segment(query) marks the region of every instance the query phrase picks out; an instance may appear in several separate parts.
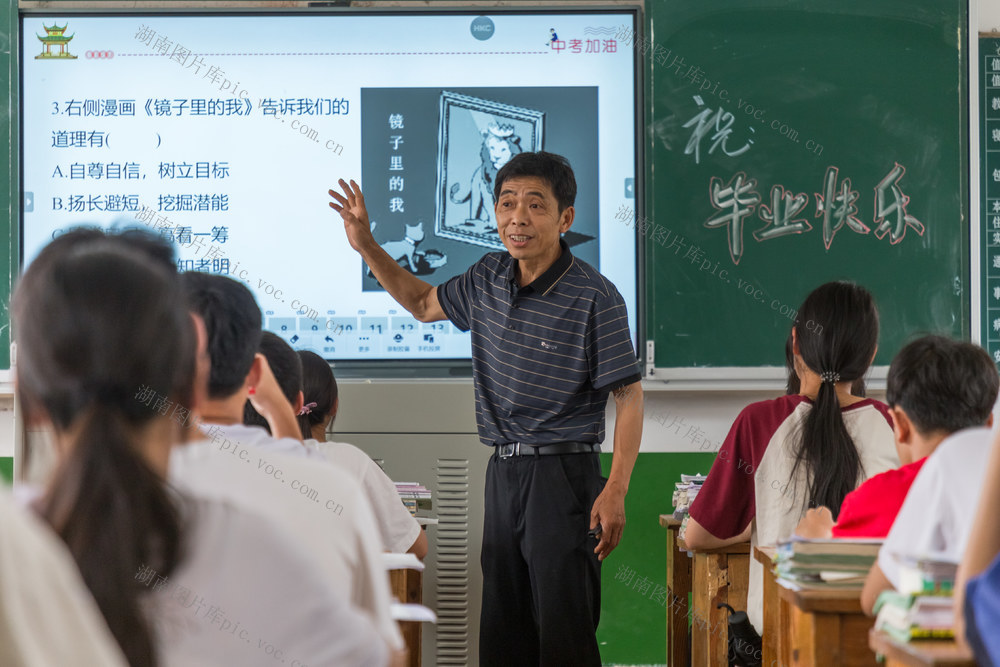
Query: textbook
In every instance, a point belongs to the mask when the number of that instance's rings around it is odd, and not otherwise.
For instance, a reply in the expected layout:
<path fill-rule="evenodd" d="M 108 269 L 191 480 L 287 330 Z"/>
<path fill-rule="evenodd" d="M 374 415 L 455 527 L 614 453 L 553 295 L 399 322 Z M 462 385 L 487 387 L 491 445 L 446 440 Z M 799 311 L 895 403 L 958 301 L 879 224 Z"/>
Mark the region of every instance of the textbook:
<path fill-rule="evenodd" d="M 779 554 L 783 553 L 792 554 L 797 558 L 839 559 L 850 558 L 876 559 L 884 539 L 870 538 L 847 539 L 841 538 L 805 538 L 795 535 L 786 540 L 779 541 L 778 546 Z"/>
<path fill-rule="evenodd" d="M 398 495 L 411 514 L 415 516 L 418 510 L 428 510 L 432 509 L 432 492 L 421 484 L 413 482 L 396 482 L 395 485 Z"/>
<path fill-rule="evenodd" d="M 900 583 L 899 590 L 903 593 L 919 595 L 937 595 L 948 596 L 952 595 L 958 564 L 953 562 L 926 558 L 915 558 L 893 554 L 895 559 L 900 563 Z"/>
<path fill-rule="evenodd" d="M 912 639 L 943 638 L 953 638 L 954 610 L 951 596 L 934 595 L 906 594 L 890 590 L 881 593 L 875 605 L 876 617 L 875 628 L 885 632 L 899 641 L 908 641 Z"/>
<path fill-rule="evenodd" d="M 810 539 L 794 536 L 787 540 L 779 542 L 774 570 L 776 576 L 784 582 L 798 588 L 861 588 L 872 565 L 876 560 L 883 540 L 861 539 Z"/>
<path fill-rule="evenodd" d="M 706 478 L 706 476 L 700 474 L 694 475 L 681 474 L 681 482 L 676 482 L 672 497 L 672 503 L 674 507 L 673 517 L 676 519 L 683 519 L 687 516 L 689 508 L 697 496 Z"/>

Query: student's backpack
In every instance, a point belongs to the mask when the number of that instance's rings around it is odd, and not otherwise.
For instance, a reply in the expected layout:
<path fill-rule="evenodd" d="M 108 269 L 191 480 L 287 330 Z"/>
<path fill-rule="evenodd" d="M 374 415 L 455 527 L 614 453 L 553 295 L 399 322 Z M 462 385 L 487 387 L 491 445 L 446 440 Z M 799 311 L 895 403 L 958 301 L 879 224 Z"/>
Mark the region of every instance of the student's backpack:
<path fill-rule="evenodd" d="M 729 663 L 730 667 L 762 667 L 762 639 L 750 622 L 745 611 L 736 611 L 729 604 L 721 603 L 717 608 L 726 607 L 729 612 L 728 623 L 728 633 Z"/>

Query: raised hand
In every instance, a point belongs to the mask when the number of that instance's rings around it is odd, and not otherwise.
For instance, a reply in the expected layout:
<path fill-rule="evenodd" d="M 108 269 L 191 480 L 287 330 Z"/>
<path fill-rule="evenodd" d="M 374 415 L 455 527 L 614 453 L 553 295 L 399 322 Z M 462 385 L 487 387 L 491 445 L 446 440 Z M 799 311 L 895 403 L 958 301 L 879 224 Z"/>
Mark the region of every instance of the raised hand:
<path fill-rule="evenodd" d="M 340 178 L 338 182 L 344 193 L 342 194 L 330 188 L 329 194 L 335 201 L 329 202 L 329 206 L 341 215 L 349 243 L 354 250 L 359 251 L 375 242 L 370 227 L 370 222 L 363 195 L 359 185 L 352 179 L 349 184 Z"/>

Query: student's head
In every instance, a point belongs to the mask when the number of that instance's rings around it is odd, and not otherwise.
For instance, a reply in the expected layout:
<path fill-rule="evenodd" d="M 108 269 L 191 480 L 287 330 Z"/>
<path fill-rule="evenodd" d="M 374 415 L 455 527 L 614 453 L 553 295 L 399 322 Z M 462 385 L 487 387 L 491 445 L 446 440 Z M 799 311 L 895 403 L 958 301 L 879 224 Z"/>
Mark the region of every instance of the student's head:
<path fill-rule="evenodd" d="M 977 345 L 940 336 L 931 335 L 914 340 L 903 347 L 892 361 L 887 378 L 887 402 L 894 412 L 897 438 L 905 439 L 906 435 L 899 430 L 911 428 L 925 439 L 939 439 L 966 428 L 986 425 L 990 419 L 1000 384 L 1000 377 L 989 354 Z"/>
<path fill-rule="evenodd" d="M 849 282 L 837 281 L 822 285 L 809 294 L 799 310 L 794 330 L 797 352 L 806 366 L 815 373 L 832 372 L 839 382 L 853 380 L 863 376 L 870 366 L 877 348 L 879 329 L 879 317 L 874 298 L 865 288 Z"/>
<path fill-rule="evenodd" d="M 142 589 L 134 574 L 145 564 L 166 578 L 173 572 L 181 556 L 182 528 L 179 514 L 163 483 L 170 444 L 179 440 L 182 427 L 172 408 L 191 409 L 195 343 L 193 323 L 176 272 L 149 252 L 149 248 L 164 248 L 147 235 L 140 244 L 118 236 L 84 234 L 55 240 L 29 265 L 16 287 L 11 308 L 18 346 L 17 392 L 28 421 L 52 426 L 61 458 L 37 509 L 66 544 L 109 627 L 131 665 L 155 665 L 153 633 L 140 600 Z"/>
<path fill-rule="evenodd" d="M 241 391 L 252 368 L 255 356 L 260 346 L 262 319 L 260 310 L 251 292 L 244 284 L 225 276 L 196 272 L 186 272 L 180 275 L 192 311 L 203 319 L 208 339 L 208 352 L 211 363 L 208 391 L 209 398 L 215 400 L 228 398 Z"/>
<path fill-rule="evenodd" d="M 265 357 L 284 396 L 297 412 L 302 406 L 302 365 L 299 357 L 289 344 L 279 336 L 269 331 L 263 331 L 258 351 Z M 262 426 L 270 432 L 270 428 L 265 418 L 260 415 L 248 400 L 244 408 L 244 424 Z"/>
<path fill-rule="evenodd" d="M 505 182 L 515 178 L 534 177 L 539 179 L 547 185 L 549 192 L 557 205 L 557 213 L 561 215 L 567 208 L 574 206 L 577 189 L 574 173 L 567 160 L 562 156 L 544 151 L 516 153 L 499 171 L 494 184 L 494 200 L 499 204 Z"/>
<path fill-rule="evenodd" d="M 798 366 L 801 362 L 796 359 L 793 350 L 793 337 L 790 331 L 785 344 L 785 363 L 787 375 L 786 382 L 786 395 L 794 395 L 800 393 L 801 384 Z M 861 376 L 854 381 L 851 386 L 851 395 L 858 397 L 866 397 L 866 386 L 865 377 Z"/>
<path fill-rule="evenodd" d="M 324 431 L 335 418 L 338 405 L 338 386 L 333 372 L 327 361 L 314 352 L 303 350 L 297 352 L 302 362 L 303 378 L 303 402 L 308 406 L 315 404 L 307 413 L 300 415 L 299 419 L 304 439 L 313 437 L 313 429 L 321 426 Z"/>
<path fill-rule="evenodd" d="M 793 331 L 795 356 L 808 369 L 822 378 L 816 398 L 801 430 L 801 439 L 797 447 L 795 469 L 801 464 L 805 466 L 810 506 L 826 506 L 837 517 L 844 496 L 855 488 L 863 472 L 859 452 L 845 425 L 837 392 L 837 384 L 853 383 L 864 376 L 873 360 L 877 347 L 879 328 L 878 312 L 872 295 L 864 288 L 849 282 L 830 282 L 819 287 L 809 294 L 799 310 Z"/>
<path fill-rule="evenodd" d="M 106 232 L 97 225 L 84 224 L 72 228 L 68 231 L 55 237 L 35 259 L 44 261 L 60 256 L 64 248 L 80 248 L 87 244 L 105 241 L 116 244 L 123 244 L 143 254 L 150 260 L 158 264 L 171 273 L 176 272 L 175 255 L 173 246 L 158 235 L 153 234 L 142 228 L 126 228 L 116 232 Z"/>

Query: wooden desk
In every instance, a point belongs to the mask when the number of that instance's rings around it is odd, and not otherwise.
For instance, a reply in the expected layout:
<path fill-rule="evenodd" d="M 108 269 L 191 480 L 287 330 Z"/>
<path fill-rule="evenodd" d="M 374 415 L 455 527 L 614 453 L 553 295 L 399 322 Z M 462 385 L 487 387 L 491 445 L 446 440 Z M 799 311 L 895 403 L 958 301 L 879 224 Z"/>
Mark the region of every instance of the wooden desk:
<path fill-rule="evenodd" d="M 403 603 L 423 604 L 422 595 L 422 571 L 410 569 L 389 570 L 392 595 Z M 409 667 L 421 667 L 421 649 L 422 623 L 416 622 L 402 621 L 398 623 L 409 654 Z"/>
<path fill-rule="evenodd" d="M 665 513 L 659 517 L 660 525 L 666 528 L 666 583 L 668 590 L 668 602 L 666 614 L 666 665 L 686 666 L 690 664 L 691 643 L 688 633 L 688 601 L 692 588 L 692 560 L 686 552 L 678 548 L 678 532 L 682 522 Z M 681 600 L 674 604 L 671 595 Z"/>
<path fill-rule="evenodd" d="M 777 586 L 779 635 L 776 647 L 779 664 L 789 667 L 796 665 L 819 667 L 877 665 L 875 656 L 868 647 L 868 634 L 875 620 L 864 615 L 860 603 L 861 588 L 846 590 L 793 590 L 783 585 L 779 579 Z"/>
<path fill-rule="evenodd" d="M 700 667 L 726 667 L 728 663 L 728 609 L 716 607 L 721 603 L 726 603 L 738 610 L 746 610 L 749 579 L 749 543 L 738 543 L 726 547 L 693 553 L 692 566 L 693 580 L 692 591 L 691 664 Z M 687 546 L 678 538 L 678 548 L 688 551 Z"/>
<path fill-rule="evenodd" d="M 886 657 L 886 667 L 974 667 L 976 663 L 971 652 L 966 648 L 960 647 L 952 640 L 917 640 L 909 642 L 898 642 L 882 632 L 872 629 L 869 634 L 868 639 L 871 650 Z"/>
<path fill-rule="evenodd" d="M 762 665 L 777 665 L 777 660 L 781 653 L 782 625 L 781 618 L 781 603 L 778 593 L 777 579 L 773 572 L 773 562 L 777 551 L 775 547 L 754 547 L 753 557 L 763 566 L 763 590 Z"/>

